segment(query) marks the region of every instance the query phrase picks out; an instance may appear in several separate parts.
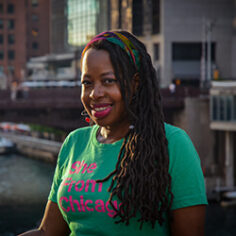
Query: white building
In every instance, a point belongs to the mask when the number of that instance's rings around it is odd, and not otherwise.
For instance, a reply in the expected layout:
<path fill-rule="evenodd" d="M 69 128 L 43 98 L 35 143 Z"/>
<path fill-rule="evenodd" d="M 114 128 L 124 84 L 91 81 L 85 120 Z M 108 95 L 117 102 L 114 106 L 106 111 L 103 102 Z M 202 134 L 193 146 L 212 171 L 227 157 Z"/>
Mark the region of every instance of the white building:
<path fill-rule="evenodd" d="M 236 80 L 233 81 L 216 81 L 212 82 L 212 86 L 210 91 L 211 97 L 211 121 L 210 126 L 213 131 L 214 129 L 215 137 L 215 159 L 216 165 L 219 169 L 218 175 L 219 174 L 220 186 L 226 186 L 229 188 L 233 188 L 236 184 Z"/>

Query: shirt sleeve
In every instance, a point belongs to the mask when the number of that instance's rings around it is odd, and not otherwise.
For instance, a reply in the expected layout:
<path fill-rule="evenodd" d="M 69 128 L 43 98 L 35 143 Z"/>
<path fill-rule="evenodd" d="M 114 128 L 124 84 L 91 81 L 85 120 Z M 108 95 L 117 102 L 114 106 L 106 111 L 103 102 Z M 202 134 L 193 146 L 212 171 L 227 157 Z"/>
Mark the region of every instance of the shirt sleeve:
<path fill-rule="evenodd" d="M 183 130 L 179 129 L 178 131 L 174 133 L 168 141 L 168 148 L 170 161 L 169 170 L 172 179 L 171 180 L 172 187 L 171 187 L 174 197 L 171 209 L 172 210 L 196 205 L 207 204 L 207 200 L 206 195 L 204 179 L 201 167 L 200 160 L 196 150 L 187 134 Z"/>
<path fill-rule="evenodd" d="M 56 166 L 50 192 L 48 198 L 48 200 L 50 200 L 57 203 L 57 195 L 58 189 L 61 183 L 64 169 L 65 166 L 67 161 L 68 150 L 69 136 L 65 139 L 65 140 L 61 147 L 60 152 L 59 152 Z"/>

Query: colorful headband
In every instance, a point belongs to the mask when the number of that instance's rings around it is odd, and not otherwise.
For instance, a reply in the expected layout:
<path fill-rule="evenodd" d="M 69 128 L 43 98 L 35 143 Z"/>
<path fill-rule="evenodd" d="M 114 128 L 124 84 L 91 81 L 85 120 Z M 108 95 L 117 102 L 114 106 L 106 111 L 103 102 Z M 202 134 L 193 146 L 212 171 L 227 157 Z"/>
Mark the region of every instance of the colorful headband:
<path fill-rule="evenodd" d="M 108 31 L 110 32 L 105 32 L 101 33 L 96 36 L 87 44 L 82 53 L 82 57 L 83 57 L 86 51 L 93 42 L 103 39 L 108 41 L 121 47 L 128 55 L 132 63 L 133 63 L 137 70 L 141 69 L 140 68 L 140 63 L 139 54 L 137 50 L 135 48 L 132 42 L 125 36 L 118 32 L 112 32 Z"/>

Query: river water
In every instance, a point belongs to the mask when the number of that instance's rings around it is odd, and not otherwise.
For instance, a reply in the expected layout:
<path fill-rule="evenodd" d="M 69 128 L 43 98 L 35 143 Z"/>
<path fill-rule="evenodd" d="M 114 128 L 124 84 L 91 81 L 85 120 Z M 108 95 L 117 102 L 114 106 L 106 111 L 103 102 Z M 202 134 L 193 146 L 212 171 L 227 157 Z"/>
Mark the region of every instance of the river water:
<path fill-rule="evenodd" d="M 12 236 L 30 229 L 37 227 L 42 217 L 50 188 L 53 176 L 55 166 L 52 164 L 46 163 L 36 160 L 31 159 L 18 155 L 8 155 L 4 156 L 0 155 L 0 236 Z M 206 227 L 206 236 L 236 236 L 236 207 L 223 208 L 218 204 L 211 202 L 207 208 Z"/>
<path fill-rule="evenodd" d="M 12 236 L 29 229 L 35 228 L 39 223 L 44 211 L 45 204 L 47 200 L 48 193 L 49 193 L 54 171 L 55 166 L 49 163 L 45 163 L 41 161 L 31 159 L 18 155 L 13 154 L 4 156 L 0 154 L 0 236 Z"/>

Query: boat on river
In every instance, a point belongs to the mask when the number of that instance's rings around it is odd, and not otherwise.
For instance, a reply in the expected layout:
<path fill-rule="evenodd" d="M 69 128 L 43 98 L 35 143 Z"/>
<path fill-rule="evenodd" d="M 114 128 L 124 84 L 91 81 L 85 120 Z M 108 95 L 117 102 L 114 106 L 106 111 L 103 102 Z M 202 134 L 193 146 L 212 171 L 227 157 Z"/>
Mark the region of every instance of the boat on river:
<path fill-rule="evenodd" d="M 5 154 L 11 152 L 15 149 L 15 144 L 11 141 L 5 138 L 1 137 L 0 138 L 0 154 Z"/>

